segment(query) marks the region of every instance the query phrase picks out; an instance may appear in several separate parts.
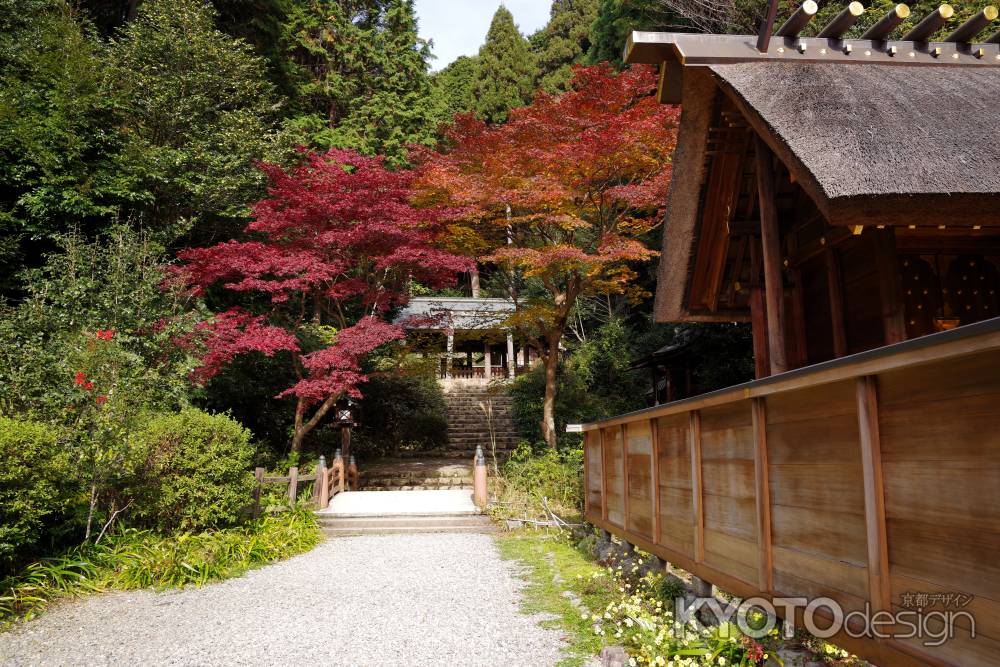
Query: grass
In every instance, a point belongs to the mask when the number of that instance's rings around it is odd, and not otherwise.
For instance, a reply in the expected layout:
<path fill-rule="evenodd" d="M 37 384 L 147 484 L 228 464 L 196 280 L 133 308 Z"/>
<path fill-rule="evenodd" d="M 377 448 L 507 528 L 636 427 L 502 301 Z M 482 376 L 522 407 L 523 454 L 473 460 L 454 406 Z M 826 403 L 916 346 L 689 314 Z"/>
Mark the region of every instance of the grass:
<path fill-rule="evenodd" d="M 308 551 L 321 541 L 321 533 L 311 513 L 303 510 L 263 518 L 241 527 L 196 534 L 188 533 L 170 536 L 160 536 L 148 531 L 126 530 L 113 535 L 99 545 L 84 545 L 58 556 L 35 562 L 16 575 L 0 582 L 0 630 L 17 620 L 34 618 L 54 600 L 107 590 L 128 590 L 144 588 L 167 589 L 207 583 L 241 575 L 251 569 Z"/>
<path fill-rule="evenodd" d="M 542 622 L 543 627 L 558 629 L 565 633 L 568 656 L 559 664 L 568 667 L 582 665 L 599 652 L 608 642 L 593 632 L 591 619 L 583 619 L 583 614 L 592 610 L 602 610 L 615 599 L 615 591 L 607 578 L 595 578 L 596 574 L 602 572 L 603 568 L 587 559 L 565 536 L 555 531 L 524 530 L 499 536 L 497 542 L 501 555 L 506 559 L 519 561 L 528 568 L 527 585 L 523 592 L 525 613 L 546 613 L 556 618 Z M 563 591 L 571 592 L 587 609 L 579 609 Z"/>

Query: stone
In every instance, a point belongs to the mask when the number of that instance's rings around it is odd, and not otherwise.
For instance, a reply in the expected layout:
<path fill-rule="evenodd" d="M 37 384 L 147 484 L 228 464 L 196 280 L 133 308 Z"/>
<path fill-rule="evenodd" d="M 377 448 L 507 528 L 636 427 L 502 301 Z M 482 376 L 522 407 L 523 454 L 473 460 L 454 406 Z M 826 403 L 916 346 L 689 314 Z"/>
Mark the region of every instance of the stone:
<path fill-rule="evenodd" d="M 610 646 L 602 649 L 599 656 L 602 667 L 627 667 L 629 660 L 629 656 L 623 647 L 619 646 Z"/>

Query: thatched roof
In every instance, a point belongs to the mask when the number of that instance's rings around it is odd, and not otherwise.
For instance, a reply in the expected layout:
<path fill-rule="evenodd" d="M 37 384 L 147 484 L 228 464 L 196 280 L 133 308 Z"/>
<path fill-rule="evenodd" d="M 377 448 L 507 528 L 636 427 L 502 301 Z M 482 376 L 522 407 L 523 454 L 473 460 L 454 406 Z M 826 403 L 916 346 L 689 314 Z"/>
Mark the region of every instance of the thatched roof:
<path fill-rule="evenodd" d="M 504 322 L 514 311 L 514 304 L 509 300 L 498 298 L 444 297 L 413 297 L 395 318 L 394 322 L 410 329 L 443 330 L 447 329 L 462 330 L 486 330 L 500 328 Z"/>
<path fill-rule="evenodd" d="M 719 80 L 742 100 L 752 116 L 756 116 L 814 182 L 822 198 L 834 204 L 825 208 L 837 210 L 836 200 L 901 195 L 972 195 L 1000 197 L 1000 68 L 948 68 L 865 65 L 770 63 L 743 63 L 710 67 Z"/>

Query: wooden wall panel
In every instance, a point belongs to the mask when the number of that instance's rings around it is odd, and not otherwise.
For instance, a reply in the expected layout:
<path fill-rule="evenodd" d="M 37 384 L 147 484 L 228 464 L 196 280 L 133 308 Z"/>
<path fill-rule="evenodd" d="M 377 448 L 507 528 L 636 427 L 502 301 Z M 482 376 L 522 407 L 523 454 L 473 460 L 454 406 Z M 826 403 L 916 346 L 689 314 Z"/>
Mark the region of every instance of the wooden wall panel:
<path fill-rule="evenodd" d="M 988 637 L 996 648 L 1000 642 L 1000 519 L 1000 350 L 955 361 L 901 369 L 880 375 L 878 382 L 890 576 L 894 604 L 899 604 L 902 592 L 935 592 L 964 593 L 975 596 L 977 640 L 952 641 L 935 652 L 943 656 L 963 655 L 962 664 L 986 664 L 989 654 L 984 653 Z M 998 654 L 992 653 L 994 665 Z"/>
<path fill-rule="evenodd" d="M 758 552 L 756 539 L 756 516 L 753 434 L 750 400 L 735 403 L 701 411 L 703 501 L 705 528 L 705 562 L 749 583 L 756 583 L 758 578 Z"/>
<path fill-rule="evenodd" d="M 652 433 L 649 421 L 643 420 L 628 424 L 626 430 L 628 461 L 628 524 L 627 528 L 648 539 L 653 539 L 654 528 L 652 442 Z"/>
<path fill-rule="evenodd" d="M 660 528 L 659 543 L 690 558 L 694 558 L 694 517 L 691 490 L 691 469 L 689 431 L 689 418 L 687 413 L 657 419 L 659 456 Z"/>
<path fill-rule="evenodd" d="M 603 483 L 602 479 L 603 469 L 603 460 L 601 448 L 600 431 L 588 431 L 585 436 L 586 474 L 586 500 L 588 513 L 597 516 L 603 516 L 603 498 L 602 493 Z"/>
<path fill-rule="evenodd" d="M 621 427 L 610 427 L 603 430 L 604 448 L 604 466 L 606 473 L 606 489 L 607 520 L 620 527 L 624 527 L 624 457 Z"/>
<path fill-rule="evenodd" d="M 848 381 L 772 396 L 767 399 L 767 439 L 769 462 L 775 589 L 787 595 L 826 595 L 856 609 L 862 608 L 869 594 L 867 568 L 868 557 L 863 479 L 854 381 Z"/>

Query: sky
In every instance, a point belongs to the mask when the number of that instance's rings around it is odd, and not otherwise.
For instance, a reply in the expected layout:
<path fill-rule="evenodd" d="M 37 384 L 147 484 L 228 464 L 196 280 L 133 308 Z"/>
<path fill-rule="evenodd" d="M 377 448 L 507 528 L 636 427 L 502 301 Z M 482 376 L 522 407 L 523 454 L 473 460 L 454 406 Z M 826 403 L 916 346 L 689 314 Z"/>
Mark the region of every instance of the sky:
<path fill-rule="evenodd" d="M 433 42 L 433 53 L 438 57 L 430 63 L 433 70 L 441 70 L 461 55 L 475 55 L 486 36 L 493 15 L 500 4 L 504 4 L 512 14 L 522 33 L 527 36 L 544 26 L 549 18 L 551 2 L 546 0 L 486 0 L 416 0 L 415 4 L 420 36 Z"/>

